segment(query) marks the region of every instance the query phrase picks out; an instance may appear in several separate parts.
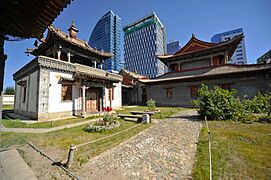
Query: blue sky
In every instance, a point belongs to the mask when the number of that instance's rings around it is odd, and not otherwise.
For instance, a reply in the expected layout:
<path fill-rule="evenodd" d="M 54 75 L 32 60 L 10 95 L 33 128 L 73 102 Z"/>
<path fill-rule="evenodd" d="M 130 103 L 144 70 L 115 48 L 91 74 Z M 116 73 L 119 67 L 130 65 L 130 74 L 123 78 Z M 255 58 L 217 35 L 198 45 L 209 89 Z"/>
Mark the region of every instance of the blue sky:
<path fill-rule="evenodd" d="M 238 28 L 243 28 L 245 39 L 248 63 L 255 63 L 257 58 L 266 52 L 271 49 L 271 1 L 269 0 L 204 0 L 139 0 L 134 1 L 126 0 L 74 0 L 70 6 L 68 6 L 52 24 L 59 27 L 66 32 L 73 19 L 79 31 L 78 37 L 88 41 L 92 30 L 100 17 L 110 10 L 117 14 L 121 17 L 123 26 L 140 18 L 154 11 L 158 16 L 166 28 L 167 42 L 170 40 L 179 40 L 182 47 L 190 38 L 193 32 L 197 38 L 208 42 L 214 34 Z M 8 56 L 6 63 L 4 87 L 10 86 L 14 86 L 12 74 L 22 67 L 27 63 L 33 59 L 33 56 L 28 56 L 25 54 L 26 48 L 33 47 L 34 39 L 30 39 L 17 42 L 5 42 L 5 52 Z"/>

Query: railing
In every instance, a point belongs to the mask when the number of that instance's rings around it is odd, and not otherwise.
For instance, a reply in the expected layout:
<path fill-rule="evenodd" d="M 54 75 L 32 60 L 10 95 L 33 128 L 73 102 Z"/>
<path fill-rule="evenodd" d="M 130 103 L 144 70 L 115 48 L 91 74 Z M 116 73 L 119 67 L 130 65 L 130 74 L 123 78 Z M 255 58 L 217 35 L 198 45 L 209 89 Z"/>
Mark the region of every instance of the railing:
<path fill-rule="evenodd" d="M 207 121 L 207 117 L 205 115 L 205 121 L 208 134 L 208 143 L 209 157 L 209 176 L 210 174 L 209 179 L 212 180 L 212 162 L 211 147 L 211 133 L 209 129 Z"/>

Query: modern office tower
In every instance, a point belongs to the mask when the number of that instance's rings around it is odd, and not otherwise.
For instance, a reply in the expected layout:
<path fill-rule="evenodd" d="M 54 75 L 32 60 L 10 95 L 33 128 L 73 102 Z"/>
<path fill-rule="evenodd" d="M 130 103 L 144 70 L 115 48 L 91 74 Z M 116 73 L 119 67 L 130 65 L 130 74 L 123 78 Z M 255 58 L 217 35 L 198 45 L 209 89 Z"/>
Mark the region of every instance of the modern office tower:
<path fill-rule="evenodd" d="M 115 14 L 111 11 L 110 11 L 100 18 L 93 30 L 89 40 L 89 45 L 94 48 L 98 50 L 104 50 L 104 51 L 113 53 L 113 57 L 109 59 L 105 60 L 104 64 L 103 65 L 103 69 L 112 72 L 117 72 L 122 68 L 121 65 L 121 18 L 117 15 Z"/>
<path fill-rule="evenodd" d="M 132 72 L 136 72 L 142 75 L 147 76 L 151 78 L 164 74 L 167 70 L 167 66 L 158 59 L 157 56 L 158 55 L 166 54 L 166 40 L 165 29 L 163 25 L 155 13 L 154 12 L 128 25 L 123 28 L 124 32 L 124 68 Z"/>
<path fill-rule="evenodd" d="M 175 42 L 171 42 L 167 44 L 167 54 L 175 54 L 181 47 L 179 41 L 173 41 Z"/>
<path fill-rule="evenodd" d="M 231 58 L 228 62 L 228 63 L 233 64 L 246 64 L 247 62 L 246 55 L 245 42 L 244 37 L 243 39 L 238 46 L 236 50 Z M 242 28 L 238 28 L 240 29 L 237 29 L 221 33 L 217 34 L 214 35 L 211 39 L 211 41 L 217 43 L 230 40 L 237 36 L 241 34 L 243 34 L 243 32 Z"/>

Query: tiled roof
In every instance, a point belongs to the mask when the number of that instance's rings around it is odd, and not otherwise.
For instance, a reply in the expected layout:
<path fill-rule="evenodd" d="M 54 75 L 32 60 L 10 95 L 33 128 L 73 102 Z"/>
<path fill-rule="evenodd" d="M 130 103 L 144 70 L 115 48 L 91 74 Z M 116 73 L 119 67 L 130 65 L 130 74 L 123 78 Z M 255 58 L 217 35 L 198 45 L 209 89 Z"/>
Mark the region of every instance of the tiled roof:
<path fill-rule="evenodd" d="M 141 75 L 133 72 L 131 72 L 126 69 L 122 68 L 120 72 L 118 73 L 122 75 L 124 73 L 127 75 L 131 76 L 136 79 L 148 79 L 148 77 L 146 76 Z"/>
<path fill-rule="evenodd" d="M 268 71 L 271 73 L 271 64 L 267 64 L 247 65 L 237 65 L 225 64 L 227 65 L 217 66 L 207 67 L 203 68 L 199 68 L 195 70 L 191 70 L 169 73 L 166 74 L 153 79 L 145 80 L 141 80 L 141 82 L 145 83 L 149 83 L 160 82 L 178 80 L 195 79 L 205 77 L 209 77 L 220 76 L 230 74 L 235 74 L 251 72 L 255 72 Z"/>
<path fill-rule="evenodd" d="M 93 53 L 99 54 L 99 55 L 108 57 L 108 58 L 112 57 L 112 54 L 108 52 L 105 52 L 97 50 L 88 45 L 89 44 L 85 41 L 77 38 L 72 38 L 67 34 L 62 31 L 58 28 L 53 27 L 52 25 L 48 27 L 48 30 L 52 33 L 56 35 L 65 41 L 70 43 L 74 45 L 89 51 Z"/>
<path fill-rule="evenodd" d="M 229 45 L 236 44 L 236 46 L 238 45 L 243 38 L 244 37 L 243 34 L 240 35 L 230 40 L 224 42 L 218 43 L 212 43 L 201 41 L 194 37 L 191 38 L 188 43 L 177 52 L 175 54 L 171 55 L 159 55 L 158 58 L 163 61 L 169 59 L 173 58 L 178 57 L 184 56 L 196 53 L 201 52 L 212 50 L 217 48 L 226 47 Z M 202 48 L 194 49 L 196 50 L 187 51 L 186 49 L 191 45 L 195 45 L 198 44 L 202 46 Z M 233 51 L 234 52 L 235 48 Z M 206 47 L 203 47 L 204 46 Z"/>

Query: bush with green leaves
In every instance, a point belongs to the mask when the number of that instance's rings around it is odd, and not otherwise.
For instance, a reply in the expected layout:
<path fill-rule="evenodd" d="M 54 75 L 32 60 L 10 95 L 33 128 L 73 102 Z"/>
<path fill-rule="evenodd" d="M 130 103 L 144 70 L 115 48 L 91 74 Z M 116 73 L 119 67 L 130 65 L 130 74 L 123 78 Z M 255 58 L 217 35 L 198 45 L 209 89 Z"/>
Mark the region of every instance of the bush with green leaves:
<path fill-rule="evenodd" d="M 155 110 L 156 105 L 156 101 L 152 99 L 151 99 L 147 101 L 147 104 L 148 110 L 153 111 Z"/>
<path fill-rule="evenodd" d="M 112 114 L 108 114 L 108 113 L 103 116 L 103 121 L 106 125 L 106 123 L 111 124 L 119 119 L 118 118 L 118 117 Z"/>
<path fill-rule="evenodd" d="M 247 113 L 268 113 L 266 112 L 270 111 L 270 104 L 271 96 L 267 94 L 263 94 L 259 93 L 251 99 L 245 99 L 243 102 L 244 108 Z"/>
<path fill-rule="evenodd" d="M 200 89 L 199 88 L 198 96 L 199 96 L 198 100 L 193 100 L 193 104 L 198 108 L 199 108 L 199 113 L 202 117 L 206 116 L 209 120 L 236 120 L 240 118 L 240 117 L 244 115 L 244 111 L 240 100 L 233 95 L 235 95 L 237 91 L 235 90 L 229 91 L 216 86 L 215 86 L 213 90 L 209 90 L 209 89 L 206 85 L 202 85 Z"/>

